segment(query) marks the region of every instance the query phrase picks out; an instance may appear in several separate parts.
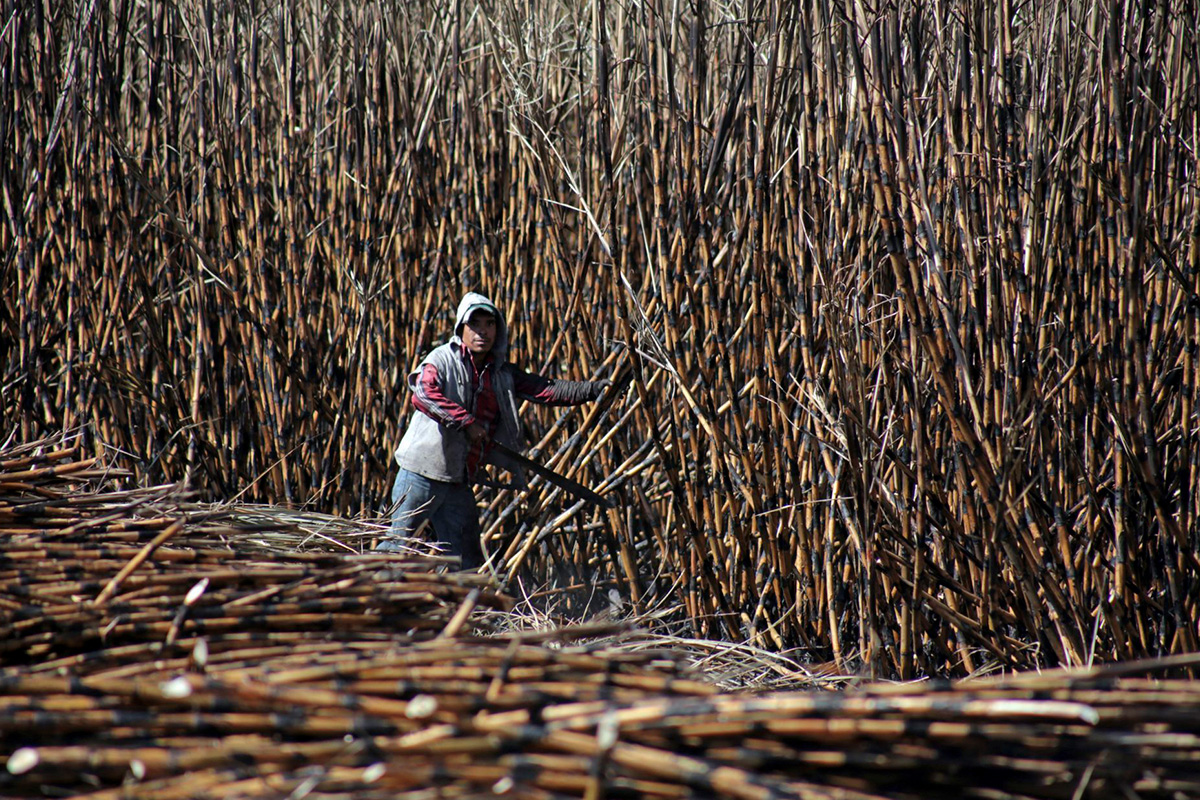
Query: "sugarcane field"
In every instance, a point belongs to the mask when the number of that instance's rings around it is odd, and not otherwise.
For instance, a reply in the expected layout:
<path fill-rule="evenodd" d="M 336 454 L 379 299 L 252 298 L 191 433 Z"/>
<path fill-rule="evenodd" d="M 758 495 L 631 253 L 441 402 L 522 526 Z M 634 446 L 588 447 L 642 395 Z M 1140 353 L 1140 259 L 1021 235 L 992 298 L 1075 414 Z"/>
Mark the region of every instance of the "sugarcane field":
<path fill-rule="evenodd" d="M 403 798 L 800 798 L 804 800 L 1186 800 L 1200 797 L 1200 11 L 1197 1 L 959 0 L 0 0 L 0 798 Z"/>

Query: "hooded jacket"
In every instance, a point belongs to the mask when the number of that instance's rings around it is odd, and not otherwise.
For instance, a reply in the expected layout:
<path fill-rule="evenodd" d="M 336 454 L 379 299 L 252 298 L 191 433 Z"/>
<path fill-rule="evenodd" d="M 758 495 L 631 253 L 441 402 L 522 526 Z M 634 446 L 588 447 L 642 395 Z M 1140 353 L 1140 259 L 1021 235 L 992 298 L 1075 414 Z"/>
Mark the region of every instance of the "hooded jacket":
<path fill-rule="evenodd" d="M 507 360 L 509 343 L 507 325 L 495 304 L 482 294 L 469 292 L 462 299 L 457 310 L 453 335 L 449 342 L 434 349 L 408 377 L 408 387 L 415 393 L 421 375 L 427 365 L 433 365 L 437 370 L 440 386 L 447 399 L 475 414 L 475 389 L 459 333 L 473 311 L 482 308 L 493 314 L 497 322 L 496 338 L 491 350 L 492 389 L 499 404 L 495 440 L 515 450 L 521 450 L 522 431 L 518 413 L 518 397 L 515 386 L 519 369 Z M 440 423 L 416 409 L 394 455 L 400 467 L 434 480 L 458 483 L 466 480 L 466 465 L 470 442 L 464 430 Z M 552 380 L 553 388 L 548 397 L 537 401 L 557 404 L 576 404 L 594 398 L 593 383 Z M 510 470 L 518 487 L 524 485 L 524 476 L 518 465 L 496 451 L 485 453 L 483 461 Z M 526 399 L 538 399 L 522 395 Z"/>

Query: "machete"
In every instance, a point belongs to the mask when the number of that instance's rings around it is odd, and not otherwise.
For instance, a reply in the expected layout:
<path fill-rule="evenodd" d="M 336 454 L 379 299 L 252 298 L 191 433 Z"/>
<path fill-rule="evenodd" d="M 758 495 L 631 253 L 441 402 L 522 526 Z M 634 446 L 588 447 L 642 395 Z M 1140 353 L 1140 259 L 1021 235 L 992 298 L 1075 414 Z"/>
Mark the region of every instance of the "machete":
<path fill-rule="evenodd" d="M 542 477 L 551 483 L 580 498 L 588 501 L 601 508 L 610 508 L 614 505 L 606 498 L 599 495 L 587 487 L 548 468 L 499 442 L 493 442 L 491 447 L 519 464 L 524 468 Z"/>
<path fill-rule="evenodd" d="M 587 501 L 601 508 L 611 508 L 615 506 L 615 502 L 599 495 L 587 487 L 546 467 L 501 443 L 493 441 L 492 446 L 495 450 L 505 455 L 526 469 L 544 478 L 551 483 L 578 497 Z M 633 377 L 632 367 L 627 366 L 606 389 L 609 403 L 627 388 Z"/>

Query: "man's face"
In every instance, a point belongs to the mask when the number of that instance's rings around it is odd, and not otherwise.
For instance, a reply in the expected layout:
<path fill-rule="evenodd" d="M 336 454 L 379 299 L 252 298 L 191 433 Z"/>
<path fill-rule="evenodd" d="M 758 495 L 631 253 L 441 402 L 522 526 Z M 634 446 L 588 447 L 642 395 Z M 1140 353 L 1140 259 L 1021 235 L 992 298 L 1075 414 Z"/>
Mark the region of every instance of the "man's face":
<path fill-rule="evenodd" d="M 497 334 L 497 322 L 495 316 L 483 310 L 476 310 L 470 315 L 461 332 L 461 337 L 465 347 L 473 356 L 481 356 L 489 353 L 495 342 Z"/>

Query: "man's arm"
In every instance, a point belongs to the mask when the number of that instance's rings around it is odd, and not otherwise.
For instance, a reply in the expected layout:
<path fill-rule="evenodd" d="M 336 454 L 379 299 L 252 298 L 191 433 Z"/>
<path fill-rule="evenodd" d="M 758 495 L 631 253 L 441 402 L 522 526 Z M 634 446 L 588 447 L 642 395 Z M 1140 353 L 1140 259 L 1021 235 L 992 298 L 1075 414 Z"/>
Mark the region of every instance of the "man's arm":
<path fill-rule="evenodd" d="M 455 430 L 464 430 L 475 423 L 475 417 L 461 405 L 449 399 L 442 390 L 440 378 L 436 367 L 431 364 L 425 364 L 413 385 L 412 405 L 418 410 L 440 424 Z"/>
<path fill-rule="evenodd" d="M 412 398 L 413 406 L 440 424 L 452 429 L 462 430 L 473 443 L 487 437 L 487 432 L 483 425 L 477 422 L 475 416 L 460 405 L 446 397 L 441 387 L 440 379 L 436 366 L 426 363 L 415 383 Z"/>
<path fill-rule="evenodd" d="M 548 405 L 576 405 L 597 399 L 611 382 L 607 380 L 597 381 L 571 381 L 550 379 L 543 376 L 532 374 L 513 366 L 514 390 L 517 395 L 536 403 Z"/>

